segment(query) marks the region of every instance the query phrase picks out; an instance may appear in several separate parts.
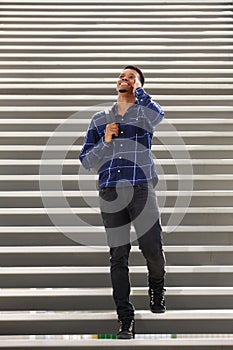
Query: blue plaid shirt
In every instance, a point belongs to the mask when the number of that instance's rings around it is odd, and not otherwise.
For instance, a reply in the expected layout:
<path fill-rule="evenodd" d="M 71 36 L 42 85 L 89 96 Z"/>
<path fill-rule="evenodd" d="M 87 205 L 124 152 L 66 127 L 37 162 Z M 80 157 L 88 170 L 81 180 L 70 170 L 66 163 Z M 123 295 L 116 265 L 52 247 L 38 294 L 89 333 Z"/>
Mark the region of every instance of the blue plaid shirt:
<path fill-rule="evenodd" d="M 160 123 L 164 117 L 164 113 L 160 105 L 152 100 L 150 95 L 145 92 L 141 87 L 135 90 L 136 104 L 130 107 L 123 116 L 117 114 L 117 103 L 114 103 L 111 109 L 115 121 L 109 121 L 107 111 L 102 111 L 97 113 L 93 116 L 85 138 L 84 144 L 80 154 L 79 158 L 83 165 L 87 169 L 97 168 L 99 176 L 99 188 L 132 185 L 134 186 L 157 178 L 151 148 L 153 135 L 156 125 Z M 107 144 L 104 139 L 106 125 L 112 122 L 119 123 L 119 135 Z"/>

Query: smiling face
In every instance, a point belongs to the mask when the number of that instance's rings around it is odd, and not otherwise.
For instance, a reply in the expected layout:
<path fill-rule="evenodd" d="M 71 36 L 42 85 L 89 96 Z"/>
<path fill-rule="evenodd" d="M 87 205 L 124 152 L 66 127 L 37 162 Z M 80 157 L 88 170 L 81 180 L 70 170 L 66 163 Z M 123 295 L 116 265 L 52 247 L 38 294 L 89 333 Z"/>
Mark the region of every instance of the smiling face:
<path fill-rule="evenodd" d="M 129 92 L 133 93 L 133 89 L 136 77 L 138 77 L 140 81 L 140 77 L 139 73 L 132 69 L 124 69 L 119 76 L 117 81 L 117 85 L 116 90 L 121 93 L 124 93 Z"/>

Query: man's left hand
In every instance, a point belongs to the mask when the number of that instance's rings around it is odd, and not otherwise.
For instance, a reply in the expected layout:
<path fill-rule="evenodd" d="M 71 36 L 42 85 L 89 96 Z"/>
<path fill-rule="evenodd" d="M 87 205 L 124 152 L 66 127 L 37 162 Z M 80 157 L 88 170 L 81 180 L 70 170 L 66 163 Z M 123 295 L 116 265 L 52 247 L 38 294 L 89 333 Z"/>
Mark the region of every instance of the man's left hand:
<path fill-rule="evenodd" d="M 133 88 L 133 92 L 135 92 L 135 90 L 139 87 L 141 87 L 141 83 L 138 77 L 136 77 L 135 80 Z"/>

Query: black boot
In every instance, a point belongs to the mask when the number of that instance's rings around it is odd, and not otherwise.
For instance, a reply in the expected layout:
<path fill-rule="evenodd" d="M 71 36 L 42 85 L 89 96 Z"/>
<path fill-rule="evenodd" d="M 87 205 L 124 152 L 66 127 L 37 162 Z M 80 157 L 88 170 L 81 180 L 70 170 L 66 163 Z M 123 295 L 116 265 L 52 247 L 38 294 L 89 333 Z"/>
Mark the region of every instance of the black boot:
<path fill-rule="evenodd" d="M 151 288 L 149 289 L 150 305 L 150 309 L 152 313 L 164 313 L 166 310 L 165 301 L 164 297 L 166 289 L 162 288 L 158 289 L 160 288 L 155 289 Z"/>
<path fill-rule="evenodd" d="M 126 318 L 119 320 L 120 324 L 120 326 L 119 331 L 117 335 L 117 339 L 131 339 L 135 337 L 135 321 L 131 319 Z"/>

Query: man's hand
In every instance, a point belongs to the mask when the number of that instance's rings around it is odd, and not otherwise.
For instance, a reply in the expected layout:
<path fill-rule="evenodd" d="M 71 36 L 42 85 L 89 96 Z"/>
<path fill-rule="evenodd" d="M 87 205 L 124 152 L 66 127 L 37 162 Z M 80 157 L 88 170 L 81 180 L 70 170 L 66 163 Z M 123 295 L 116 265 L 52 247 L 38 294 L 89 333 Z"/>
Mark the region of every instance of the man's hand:
<path fill-rule="evenodd" d="M 141 83 L 138 77 L 139 76 L 136 76 L 133 88 L 133 92 L 135 92 L 135 90 L 139 87 L 141 87 Z"/>
<path fill-rule="evenodd" d="M 104 141 L 108 143 L 111 142 L 113 135 L 115 135 L 117 137 L 119 133 L 119 128 L 118 124 L 114 123 L 110 123 L 112 124 L 108 124 L 106 125 Z"/>

